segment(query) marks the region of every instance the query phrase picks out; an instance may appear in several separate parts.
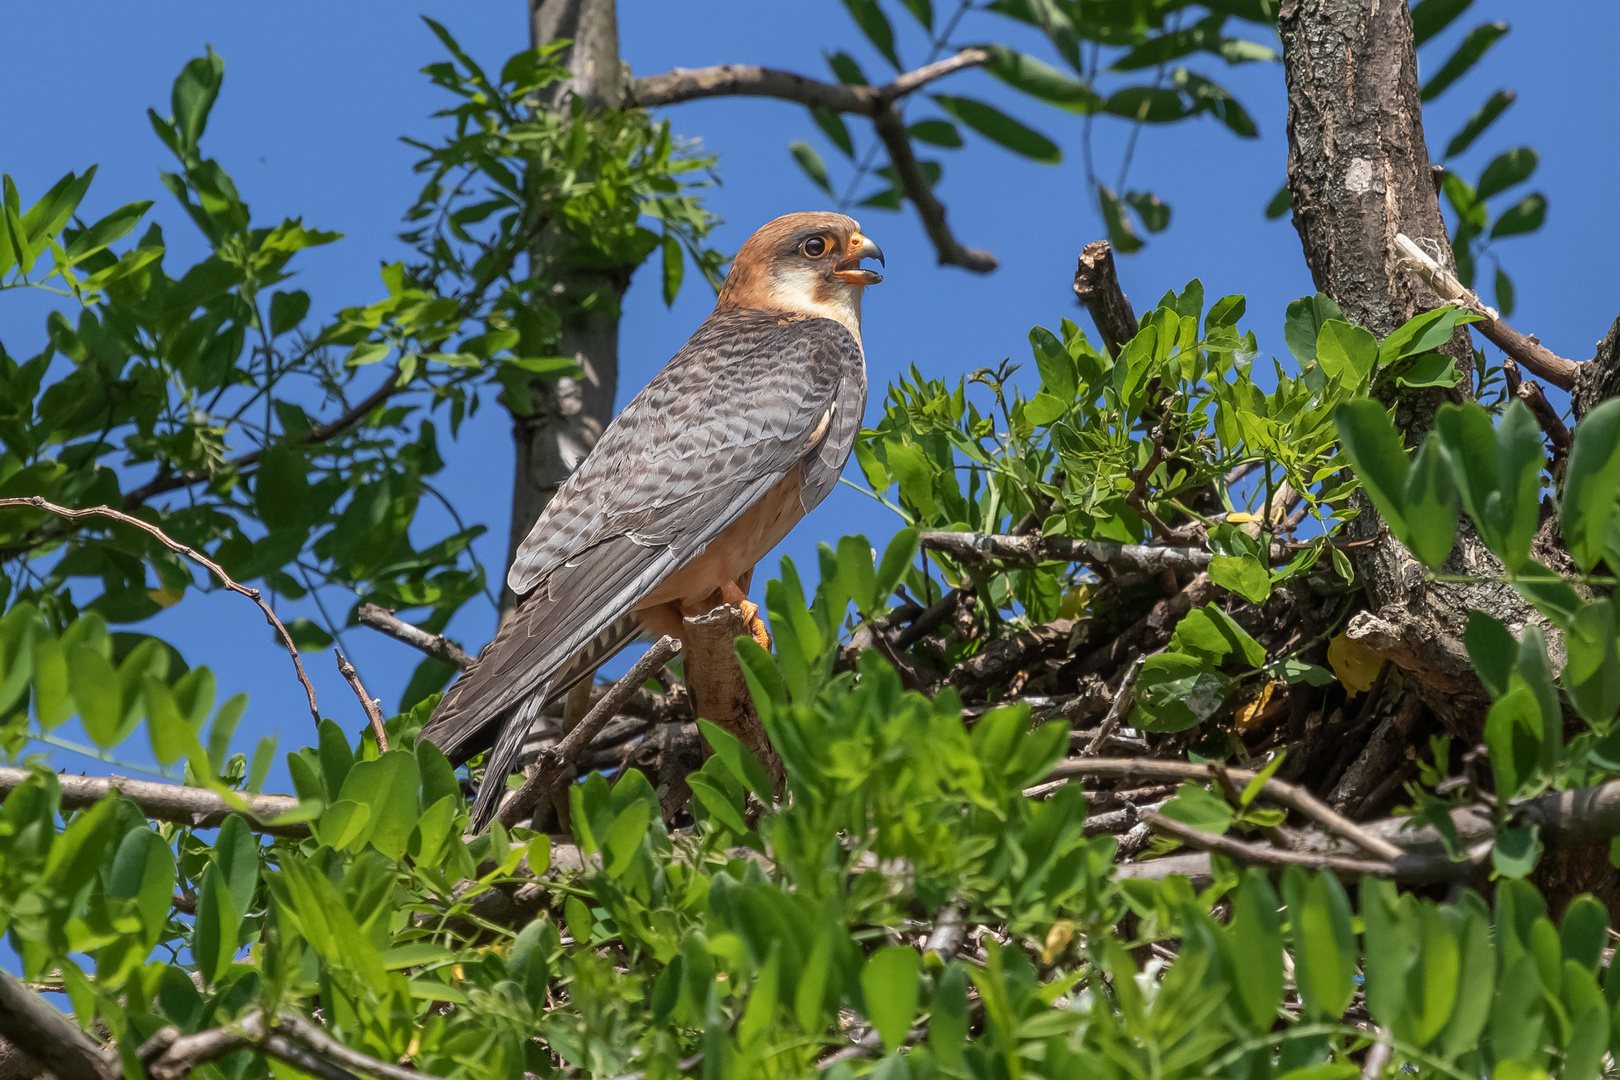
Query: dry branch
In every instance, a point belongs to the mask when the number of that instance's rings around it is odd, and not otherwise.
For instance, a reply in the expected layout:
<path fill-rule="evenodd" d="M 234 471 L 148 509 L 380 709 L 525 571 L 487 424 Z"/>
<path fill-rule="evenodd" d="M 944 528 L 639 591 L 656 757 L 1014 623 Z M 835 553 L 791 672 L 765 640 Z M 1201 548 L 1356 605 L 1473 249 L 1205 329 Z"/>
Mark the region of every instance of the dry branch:
<path fill-rule="evenodd" d="M 1328 871 L 1347 876 L 1373 875 L 1389 877 L 1395 875 L 1395 866 L 1388 862 L 1344 858 L 1340 856 L 1280 849 L 1266 844 L 1257 844 L 1207 832 L 1166 817 L 1155 811 L 1146 811 L 1141 818 L 1155 832 L 1174 837 L 1195 848 L 1221 854 L 1241 862 L 1276 865 L 1298 865 L 1310 870 Z"/>
<path fill-rule="evenodd" d="M 389 748 L 381 709 L 380 701 L 371 697 L 361 681 L 355 668 L 344 656 L 340 650 L 334 648 L 334 653 L 340 673 L 351 688 L 359 700 L 377 739 L 379 751 L 386 753 Z"/>
<path fill-rule="evenodd" d="M 1398 844 L 1371 832 L 1365 827 L 1350 821 L 1301 786 L 1271 777 L 1262 788 L 1259 794 L 1316 821 L 1332 832 L 1349 840 L 1368 852 L 1387 860 L 1399 858 L 1404 852 Z M 1123 759 L 1088 758 L 1069 758 L 1058 763 L 1046 779 L 1089 777 L 1117 779 L 1159 779 L 1205 781 L 1216 779 L 1210 766 L 1189 762 L 1141 758 Z M 1235 784 L 1246 785 L 1256 777 L 1254 771 L 1225 769 L 1226 776 Z"/>
<path fill-rule="evenodd" d="M 1562 418 L 1546 397 L 1539 383 L 1522 378 L 1517 362 L 1511 357 L 1505 357 L 1503 364 L 1504 376 L 1509 392 L 1526 404 L 1547 436 L 1550 444 L 1555 467 L 1567 458 L 1572 447 L 1572 434 Z"/>
<path fill-rule="evenodd" d="M 1481 317 L 1481 321 L 1471 324 L 1477 331 L 1534 374 L 1567 392 L 1575 386 L 1579 365 L 1552 352 L 1535 339 L 1525 335 L 1502 321 L 1498 312 L 1484 304 L 1476 294 L 1463 286 L 1454 275 L 1426 252 L 1410 237 L 1402 233 L 1395 235 L 1394 246 L 1400 263 L 1418 276 L 1443 300 Z"/>
<path fill-rule="evenodd" d="M 1118 279 L 1111 244 L 1104 239 L 1085 244 L 1079 257 L 1073 283 L 1073 289 L 1078 299 L 1090 312 L 1108 352 L 1117 356 L 1121 348 L 1135 336 L 1139 328 L 1136 317 Z"/>
<path fill-rule="evenodd" d="M 297 647 L 286 627 L 263 599 L 259 590 L 241 585 L 228 575 L 216 562 L 187 545 L 174 540 L 157 526 L 125 513 L 103 506 L 80 509 L 70 509 L 50 502 L 38 496 L 11 498 L 0 498 L 0 507 L 25 507 L 43 510 L 74 521 L 92 517 L 105 517 L 136 528 L 149 534 L 170 550 L 201 565 L 218 578 L 226 589 L 249 598 L 260 608 L 267 620 L 279 633 L 296 669 L 297 676 L 306 693 L 311 714 L 317 726 L 321 719 L 314 689 L 308 678 L 300 659 Z"/>
<path fill-rule="evenodd" d="M 578 760 L 607 723 L 612 719 L 648 678 L 681 651 L 681 643 L 666 635 L 658 640 L 556 745 L 542 750 L 525 783 L 500 809 L 497 818 L 508 829 L 525 818 L 536 805 L 552 798 L 576 778 Z"/>
<path fill-rule="evenodd" d="M 923 175 L 911 147 L 910 137 L 899 112 L 886 104 L 874 117 L 874 130 L 885 145 L 902 192 L 916 207 L 925 229 L 938 254 L 940 265 L 956 265 L 976 273 L 987 273 L 996 269 L 999 263 L 991 252 L 964 246 L 955 238 L 946 221 L 946 210 L 933 193 L 931 185 Z"/>
<path fill-rule="evenodd" d="M 473 658 L 443 635 L 430 633 L 398 618 L 390 611 L 372 603 L 362 603 L 358 611 L 359 621 L 433 657 L 464 671 L 474 663 Z"/>

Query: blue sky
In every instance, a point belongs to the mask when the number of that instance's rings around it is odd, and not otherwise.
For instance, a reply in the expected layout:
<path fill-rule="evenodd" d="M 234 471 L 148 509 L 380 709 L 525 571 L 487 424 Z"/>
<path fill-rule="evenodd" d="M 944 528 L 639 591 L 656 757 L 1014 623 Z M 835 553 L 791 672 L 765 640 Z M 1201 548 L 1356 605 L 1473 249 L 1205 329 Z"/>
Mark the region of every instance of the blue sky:
<path fill-rule="evenodd" d="M 202 254 L 156 176 L 170 164 L 144 118 L 148 105 L 166 114 L 170 81 L 183 63 L 210 44 L 226 59 L 226 82 L 204 145 L 231 172 L 260 222 L 294 216 L 347 237 L 300 258 L 315 313 L 379 298 L 378 266 L 406 254 L 394 233 L 419 184 L 400 136 L 432 137 L 431 112 L 446 102 L 417 70 L 442 56 L 418 14 L 443 21 L 478 59 L 494 66 L 526 42 L 522 2 L 429 3 L 121 4 L 95 2 L 7 6 L 8 105 L 0 114 L 0 164 L 30 200 L 66 171 L 101 166 L 84 211 L 91 215 L 135 199 L 151 199 L 171 241 L 171 269 Z M 1619 307 L 1620 216 L 1612 205 L 1620 126 L 1620 72 L 1611 59 L 1620 34 L 1620 6 L 1591 0 L 1544 7 L 1480 0 L 1425 56 L 1432 70 L 1469 26 L 1500 18 L 1514 30 L 1425 116 L 1431 146 L 1442 145 L 1494 88 L 1514 87 L 1520 100 L 1456 166 L 1470 180 L 1497 151 L 1528 144 L 1542 153 L 1534 185 L 1552 201 L 1544 230 L 1501 246 L 1519 288 L 1514 323 L 1565 356 L 1585 360 Z M 981 73 L 965 73 L 940 89 L 997 102 L 1064 146 L 1061 166 L 1031 164 L 969 134 L 966 150 L 945 153 L 941 194 L 960 240 L 995 252 L 1002 268 L 988 277 L 938 267 L 915 216 L 867 210 L 856 214 L 888 255 L 887 280 L 868 295 L 864 332 L 876 414 L 885 384 L 913 363 L 930 375 L 952 377 L 1026 352 L 1027 329 L 1077 314 L 1069 285 L 1078 248 L 1104 231 L 1084 192 L 1079 119 L 1016 96 Z M 1260 212 L 1282 180 L 1286 156 L 1282 68 L 1261 64 L 1208 71 L 1236 93 L 1259 124 L 1261 138 L 1242 141 L 1208 118 L 1142 133 L 1128 186 L 1152 189 L 1174 208 L 1171 228 L 1120 265 L 1126 289 L 1139 309 L 1197 276 L 1210 297 L 1242 291 L 1264 353 L 1279 352 L 1283 305 L 1312 287 L 1293 228 Z M 877 78 L 885 69 L 835 0 L 620 0 L 622 53 L 637 75 L 724 62 L 754 62 L 828 77 L 822 52 L 847 49 Z M 734 251 L 755 227 L 780 213 L 829 205 L 787 155 L 787 143 L 804 138 L 836 158 L 801 108 L 773 101 L 715 99 L 668 109 L 674 130 L 719 156 L 722 184 L 708 200 L 725 221 L 712 241 Z M 274 732 L 287 750 L 309 740 L 309 718 L 288 662 L 242 597 L 196 595 L 147 626 L 219 675 L 222 694 L 246 689 L 253 699 L 237 745 Z M 503 560 L 511 476 L 509 425 L 491 407 L 449 448 L 441 488 L 455 492 L 462 514 L 490 526 L 479 552 L 495 574 Z M 625 299 L 620 404 L 679 348 L 713 302 L 694 278 L 672 309 L 661 303 L 656 273 L 644 270 Z M 819 541 L 862 530 L 876 541 L 896 528 L 895 518 L 848 487 L 839 489 L 782 546 L 804 566 Z M 363 629 L 347 632 L 345 644 L 374 693 L 394 702 L 419 657 Z M 0 294 L 0 338 L 14 355 L 30 355 L 41 346 L 47 297 Z M 326 712 L 352 731 L 363 719 L 328 655 L 305 655 Z M 1097 125 L 1098 171 L 1111 176 L 1123 153 L 1124 124 Z M 493 631 L 493 611 L 473 604 L 451 629 L 475 648 Z M 963 44 L 1013 30 L 1007 21 L 970 13 L 956 39 Z M 905 60 L 919 62 L 926 47 L 891 3 Z M 132 739 L 123 755 L 139 762 L 146 750 Z M 920 101 L 907 118 L 938 114 Z M 774 555 L 759 576 L 775 575 Z"/>

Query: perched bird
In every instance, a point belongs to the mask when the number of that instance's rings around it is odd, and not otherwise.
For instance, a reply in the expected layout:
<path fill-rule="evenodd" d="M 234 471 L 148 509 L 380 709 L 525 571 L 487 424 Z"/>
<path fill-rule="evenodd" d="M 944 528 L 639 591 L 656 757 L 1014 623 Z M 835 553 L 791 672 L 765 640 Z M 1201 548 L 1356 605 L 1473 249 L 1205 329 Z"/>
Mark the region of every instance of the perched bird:
<path fill-rule="evenodd" d="M 745 596 L 754 566 L 835 486 L 865 412 L 866 378 L 860 328 L 862 290 L 883 278 L 860 261 L 883 254 L 847 215 L 816 212 L 780 216 L 753 233 L 734 259 L 714 310 L 677 354 L 607 427 L 593 449 L 550 501 L 516 554 L 507 581 L 520 601 L 475 664 L 453 684 L 421 734 L 459 763 L 494 744 L 472 814 L 475 831 L 493 817 L 525 736 L 545 703 L 559 697 L 640 633 L 680 636 L 684 619 L 729 602 L 742 608 L 754 636 L 768 645 L 764 622 Z"/>

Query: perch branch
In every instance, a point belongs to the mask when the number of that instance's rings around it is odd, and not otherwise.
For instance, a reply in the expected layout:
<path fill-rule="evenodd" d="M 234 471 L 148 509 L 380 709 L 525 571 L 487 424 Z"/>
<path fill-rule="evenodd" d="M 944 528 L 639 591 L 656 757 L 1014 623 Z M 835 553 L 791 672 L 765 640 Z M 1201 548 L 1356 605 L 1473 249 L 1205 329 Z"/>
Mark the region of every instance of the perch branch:
<path fill-rule="evenodd" d="M 1509 391 L 1527 405 L 1549 440 L 1555 465 L 1567 459 L 1572 447 L 1571 432 L 1559 414 L 1546 397 L 1539 383 L 1522 378 L 1517 362 L 1512 357 L 1506 357 L 1503 364 L 1504 375 Z"/>
<path fill-rule="evenodd" d="M 458 646 L 443 635 L 430 633 L 400 619 L 390 611 L 372 603 L 362 603 L 358 611 L 359 622 L 463 671 L 474 663 L 474 659 Z"/>
<path fill-rule="evenodd" d="M 1136 336 L 1139 327 L 1136 317 L 1118 279 L 1111 244 L 1104 239 L 1085 244 L 1079 257 L 1074 277 L 1073 289 L 1078 299 L 1090 312 L 1105 346 L 1110 354 L 1117 356 L 1122 346 Z"/>
<path fill-rule="evenodd" d="M 203 566 L 223 583 L 225 588 L 248 598 L 258 606 L 268 621 L 279 633 L 296 669 L 297 677 L 306 692 L 310 713 L 318 726 L 321 718 L 314 689 L 301 662 L 296 645 L 286 627 L 263 599 L 259 590 L 241 585 L 232 578 L 215 562 L 193 548 L 172 539 L 157 526 L 125 513 L 103 506 L 80 509 L 70 509 L 50 502 L 39 496 L 0 498 L 0 507 L 25 507 L 42 510 L 75 521 L 91 517 L 105 517 L 147 532 L 170 550 Z"/>
<path fill-rule="evenodd" d="M 1570 391 L 1575 385 L 1578 367 L 1575 362 L 1555 354 L 1532 337 L 1527 336 L 1502 321 L 1498 312 L 1484 304 L 1476 294 L 1463 286 L 1453 273 L 1439 263 L 1406 234 L 1397 234 L 1394 243 L 1398 260 L 1420 278 L 1443 300 L 1482 317 L 1480 321 L 1472 324 L 1477 331 L 1537 376 L 1545 379 L 1560 389 Z"/>
<path fill-rule="evenodd" d="M 725 604 L 705 614 L 685 619 L 683 633 L 683 669 L 697 716 L 710 721 L 739 739 L 760 760 L 771 779 L 776 794 L 780 795 L 785 785 L 785 769 L 758 716 L 737 655 L 736 640 L 747 633 L 747 625 L 737 607 Z"/>
<path fill-rule="evenodd" d="M 556 745 L 542 750 L 524 785 L 501 808 L 497 816 L 503 826 L 510 828 L 525 818 L 535 806 L 575 779 L 577 774 L 576 763 L 609 720 L 616 716 L 646 680 L 681 651 L 681 643 L 671 637 L 661 637 Z"/>
<path fill-rule="evenodd" d="M 912 201 L 935 248 L 941 265 L 956 265 L 976 273 L 989 273 L 1000 264 L 990 252 L 961 245 L 947 225 L 945 207 L 936 198 L 913 153 L 909 135 L 899 112 L 886 104 L 874 116 L 874 129 L 886 147 L 900 187 L 906 197 Z"/>
<path fill-rule="evenodd" d="M 379 752 L 388 752 L 388 744 L 380 702 L 370 696 L 360 679 L 357 670 L 344 656 L 341 651 L 335 648 L 334 653 L 340 673 L 349 685 L 359 700 L 377 739 Z"/>

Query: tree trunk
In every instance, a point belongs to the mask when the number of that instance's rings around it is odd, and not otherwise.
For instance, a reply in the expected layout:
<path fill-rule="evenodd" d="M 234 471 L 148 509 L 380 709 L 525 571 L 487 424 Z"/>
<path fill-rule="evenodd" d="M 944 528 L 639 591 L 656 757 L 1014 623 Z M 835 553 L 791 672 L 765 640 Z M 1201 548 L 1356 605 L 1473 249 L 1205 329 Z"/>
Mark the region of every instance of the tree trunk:
<path fill-rule="evenodd" d="M 560 238 L 543 236 L 530 258 L 536 263 L 535 276 L 555 281 L 564 314 L 558 355 L 575 357 L 583 371 L 582 379 L 562 379 L 555 385 L 537 380 L 531 389 L 536 411 L 526 416 L 512 414 L 516 461 L 507 565 L 551 497 L 594 444 L 613 415 L 618 377 L 619 303 L 629 283 L 632 266 L 609 272 L 545 266 Z M 562 38 L 572 42 L 564 56 L 574 78 L 553 88 L 547 107 L 563 106 L 571 95 L 593 108 L 615 108 L 623 102 L 628 75 L 620 59 L 615 0 L 528 0 L 530 39 L 533 48 Z M 501 601 L 504 613 L 516 599 L 502 582 Z"/>
<path fill-rule="evenodd" d="M 1281 9 L 1279 22 L 1289 103 L 1289 183 L 1293 194 L 1294 222 L 1316 285 L 1340 305 L 1346 317 L 1382 337 L 1437 300 L 1416 277 L 1401 270 L 1392 255 L 1393 237 L 1404 231 L 1449 267 L 1454 263 L 1424 139 L 1411 17 L 1406 3 L 1387 0 L 1288 0 Z M 1519 627 L 1535 616 L 1510 587 L 1425 582 L 1421 567 L 1388 535 L 1360 562 L 1376 612 L 1353 622 L 1348 632 L 1401 666 L 1433 712 L 1458 735 L 1477 740 L 1488 699 L 1470 669 L 1460 640 L 1470 612 L 1477 609 Z M 1428 429 L 1445 392 L 1407 390 L 1394 402 L 1398 426 L 1414 444 Z M 1502 570 L 1465 524 L 1445 572 L 1494 577 Z M 1469 386 L 1472 354 L 1464 329 L 1448 346 Z M 1361 513 L 1368 532 L 1379 526 L 1369 505 Z"/>

